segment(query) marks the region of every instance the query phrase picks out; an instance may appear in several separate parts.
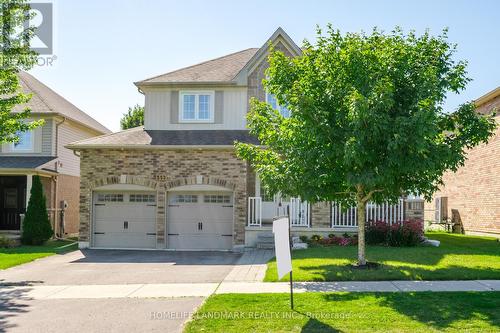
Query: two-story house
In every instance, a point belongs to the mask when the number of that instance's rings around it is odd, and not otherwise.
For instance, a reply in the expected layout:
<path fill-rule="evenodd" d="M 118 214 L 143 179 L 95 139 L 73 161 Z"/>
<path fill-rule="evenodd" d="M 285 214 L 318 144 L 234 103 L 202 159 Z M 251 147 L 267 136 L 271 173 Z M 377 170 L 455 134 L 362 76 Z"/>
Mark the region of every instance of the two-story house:
<path fill-rule="evenodd" d="M 235 250 L 255 246 L 259 235 L 271 232 L 272 217 L 285 214 L 285 207 L 290 206 L 293 233 L 324 233 L 356 231 L 355 209 L 346 210 L 327 202 L 311 205 L 299 199 L 268 195 L 250 166 L 235 155 L 234 141 L 258 143 L 249 133 L 245 122 L 251 97 L 265 100 L 279 108 L 283 116 L 290 117 L 290 112 L 277 104 L 272 95 L 267 94 L 261 83 L 267 69 L 268 42 L 291 57 L 299 56 L 302 51 L 280 27 L 261 48 L 252 48 L 134 83 L 145 96 L 145 126 L 74 143 L 68 146 L 80 154 L 81 171 L 80 246 L 99 248 L 216 249 Z M 369 208 L 373 218 L 400 220 L 411 212 L 402 204 L 373 206 Z"/>
<path fill-rule="evenodd" d="M 21 227 L 21 216 L 25 213 L 30 194 L 33 175 L 40 176 L 47 202 L 47 207 L 53 227 L 59 236 L 78 233 L 79 217 L 79 182 L 80 172 L 79 157 L 64 146 L 71 142 L 109 133 L 109 130 L 28 73 L 22 72 L 19 75 L 20 85 L 25 93 L 31 94 L 31 100 L 25 105 L 19 106 L 19 110 L 27 107 L 31 109 L 30 119 L 44 119 L 44 124 L 32 131 L 20 133 L 20 141 L 16 143 L 6 143 L 0 146 L 0 233 L 18 234 Z"/>

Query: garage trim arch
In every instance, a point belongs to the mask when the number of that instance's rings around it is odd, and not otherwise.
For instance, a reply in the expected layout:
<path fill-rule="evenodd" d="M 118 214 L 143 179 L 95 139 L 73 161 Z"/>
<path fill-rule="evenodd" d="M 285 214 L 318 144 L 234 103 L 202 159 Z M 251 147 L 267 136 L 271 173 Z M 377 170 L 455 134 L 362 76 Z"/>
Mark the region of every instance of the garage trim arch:
<path fill-rule="evenodd" d="M 110 176 L 92 181 L 87 188 L 89 189 L 90 204 L 89 211 L 90 227 L 88 231 L 89 235 L 89 244 L 80 247 L 96 247 L 94 234 L 96 226 L 95 219 L 95 194 L 104 191 L 120 191 L 124 192 L 145 191 L 156 192 L 156 198 L 155 227 L 156 237 L 156 246 L 150 248 L 165 249 L 168 247 L 167 240 L 167 229 L 168 225 L 167 216 L 167 193 L 174 191 L 190 191 L 231 193 L 232 200 L 234 200 L 236 185 L 222 178 L 198 175 L 189 177 L 178 178 L 161 182 L 143 177 L 132 175 L 121 175 L 119 176 Z M 233 236 L 234 234 L 234 219 L 235 214 L 233 209 L 232 218 Z M 126 246 L 122 248 L 135 248 Z M 113 246 L 108 247 L 113 249 Z"/>

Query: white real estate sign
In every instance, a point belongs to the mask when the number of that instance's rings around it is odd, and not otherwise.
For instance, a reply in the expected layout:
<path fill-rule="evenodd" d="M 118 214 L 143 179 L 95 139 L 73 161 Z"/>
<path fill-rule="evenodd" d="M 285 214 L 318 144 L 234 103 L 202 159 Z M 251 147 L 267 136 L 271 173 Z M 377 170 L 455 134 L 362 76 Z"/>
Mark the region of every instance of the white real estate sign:
<path fill-rule="evenodd" d="M 275 247 L 277 265 L 278 273 L 278 278 L 280 279 L 292 270 L 290 247 L 289 224 L 288 218 L 281 218 L 273 221 L 273 228 Z"/>

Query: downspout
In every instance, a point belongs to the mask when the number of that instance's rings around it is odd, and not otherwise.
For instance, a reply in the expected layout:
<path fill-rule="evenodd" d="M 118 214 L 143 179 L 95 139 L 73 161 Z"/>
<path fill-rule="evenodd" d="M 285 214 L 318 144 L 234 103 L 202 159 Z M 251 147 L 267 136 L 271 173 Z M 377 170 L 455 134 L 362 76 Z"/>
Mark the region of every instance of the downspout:
<path fill-rule="evenodd" d="M 58 181 L 57 176 L 56 174 L 53 178 L 53 180 L 55 185 L 54 198 L 53 210 L 54 214 L 54 237 L 60 239 L 64 238 L 64 235 L 60 235 L 60 237 L 57 236 L 57 231 L 59 223 L 58 208 L 59 204 L 58 203 Z M 65 116 L 61 119 L 63 120 L 58 123 L 56 123 L 55 134 L 55 156 L 58 157 L 59 135 L 59 126 L 63 124 L 66 120 Z M 59 165 L 59 161 L 55 161 L 55 171 L 58 172 Z"/>

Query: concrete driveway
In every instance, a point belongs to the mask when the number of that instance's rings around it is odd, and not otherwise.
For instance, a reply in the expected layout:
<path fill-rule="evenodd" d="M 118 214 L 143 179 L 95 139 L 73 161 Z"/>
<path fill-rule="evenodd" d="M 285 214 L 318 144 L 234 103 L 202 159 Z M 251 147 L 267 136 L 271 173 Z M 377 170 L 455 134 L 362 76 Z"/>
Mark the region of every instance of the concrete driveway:
<path fill-rule="evenodd" d="M 73 331 L 98 332 L 181 332 L 184 323 L 202 302 L 205 297 L 163 297 L 157 291 L 159 283 L 170 291 L 190 287 L 190 283 L 201 283 L 215 285 L 222 281 L 234 267 L 241 255 L 236 253 L 222 252 L 179 252 L 157 251 L 103 250 L 83 250 L 45 258 L 26 264 L 0 271 L 0 332 L 69 332 Z M 93 288 L 97 290 L 94 294 L 71 293 L 61 298 L 50 299 L 32 296 L 35 288 L 57 289 L 62 286 L 68 291 L 77 288 Z M 143 293 L 131 298 L 104 298 L 98 291 L 107 291 L 131 287 L 138 289 L 135 284 L 142 284 Z M 168 283 L 179 285 L 174 287 Z"/>
<path fill-rule="evenodd" d="M 241 255 L 237 253 L 223 252 L 190 252 L 156 251 L 110 250 L 83 250 L 60 255 L 56 255 L 5 270 L 0 272 L 0 284 L 63 285 L 85 285 L 140 284 L 221 282 L 231 270 Z"/>

